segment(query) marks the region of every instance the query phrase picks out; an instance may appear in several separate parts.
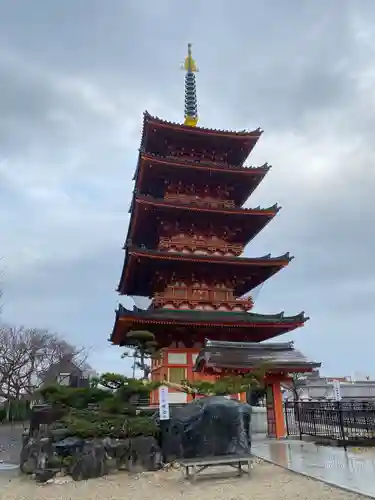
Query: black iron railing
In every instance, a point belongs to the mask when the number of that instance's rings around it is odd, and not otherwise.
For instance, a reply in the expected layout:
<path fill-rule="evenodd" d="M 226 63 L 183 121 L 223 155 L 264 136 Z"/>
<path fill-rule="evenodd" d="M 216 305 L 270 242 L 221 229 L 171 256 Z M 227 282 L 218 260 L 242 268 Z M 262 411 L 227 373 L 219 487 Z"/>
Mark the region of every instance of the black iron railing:
<path fill-rule="evenodd" d="M 371 440 L 375 445 L 375 402 L 285 402 L 285 414 L 286 428 L 288 436 L 299 436 L 301 440 L 303 436 L 310 436 L 322 439 L 331 440 L 335 440 L 338 444 L 343 446 L 359 444 L 369 444 Z"/>

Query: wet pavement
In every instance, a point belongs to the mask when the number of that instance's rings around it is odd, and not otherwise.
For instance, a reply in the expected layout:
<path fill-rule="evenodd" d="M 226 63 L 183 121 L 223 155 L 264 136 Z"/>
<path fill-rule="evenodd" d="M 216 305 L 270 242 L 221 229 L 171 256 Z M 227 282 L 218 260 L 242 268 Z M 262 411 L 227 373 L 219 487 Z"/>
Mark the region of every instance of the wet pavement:
<path fill-rule="evenodd" d="M 0 424 L 0 463 L 7 463 L 18 464 L 19 462 L 20 451 L 22 446 L 22 438 L 23 426 L 18 424 L 14 425 Z"/>
<path fill-rule="evenodd" d="M 260 458 L 290 470 L 327 483 L 331 485 L 343 488 L 349 491 L 375 498 L 375 454 L 359 454 L 339 448 L 324 446 L 318 446 L 312 443 L 294 440 L 286 441 L 275 441 L 263 439 L 252 443 L 252 453 Z"/>

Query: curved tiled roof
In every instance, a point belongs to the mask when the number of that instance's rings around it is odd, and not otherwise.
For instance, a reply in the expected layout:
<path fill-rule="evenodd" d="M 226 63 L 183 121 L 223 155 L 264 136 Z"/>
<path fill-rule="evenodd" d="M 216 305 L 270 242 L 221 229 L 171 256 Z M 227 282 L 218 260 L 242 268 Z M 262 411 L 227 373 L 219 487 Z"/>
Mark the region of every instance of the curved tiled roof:
<path fill-rule="evenodd" d="M 225 262 L 229 262 L 235 265 L 247 265 L 252 264 L 257 265 L 261 264 L 278 265 L 276 264 L 285 265 L 295 258 L 288 252 L 279 256 L 273 257 L 270 253 L 260 257 L 255 258 L 241 257 L 233 257 L 209 256 L 198 254 L 188 254 L 176 252 L 168 252 L 151 249 L 129 246 L 127 249 L 127 255 L 144 255 L 145 257 L 158 259 L 190 261 L 212 262 L 221 265 Z"/>
<path fill-rule="evenodd" d="M 144 117 L 143 121 L 142 136 L 142 143 L 143 145 L 144 133 L 144 129 L 147 122 L 150 121 L 154 122 L 157 124 L 168 126 L 176 128 L 180 128 L 185 131 L 190 132 L 205 132 L 210 134 L 225 135 L 240 138 L 249 138 L 259 136 L 264 132 L 260 127 L 254 130 L 250 131 L 245 130 L 237 131 L 214 129 L 202 127 L 193 127 L 179 123 L 170 121 L 164 120 L 158 117 L 153 116 L 146 110 L 143 115 Z"/>
<path fill-rule="evenodd" d="M 249 312 L 204 311 L 198 310 L 182 310 L 159 308 L 152 308 L 145 310 L 135 307 L 131 310 L 127 309 L 120 303 L 116 312 L 116 317 L 127 316 L 136 316 L 162 321 L 173 320 L 191 322 L 216 322 L 214 321 L 229 323 L 243 322 L 250 323 L 301 323 L 310 320 L 303 312 L 293 316 L 285 316 L 283 311 L 276 314 L 260 314 Z"/>
<path fill-rule="evenodd" d="M 204 348 L 200 352 L 196 360 L 194 370 L 199 371 L 206 368 L 237 369 L 253 369 L 260 366 L 267 367 L 272 370 L 277 368 L 285 370 L 291 368 L 293 372 L 299 369 L 310 371 L 309 370 L 320 367 L 322 363 L 318 363 L 309 360 L 299 351 L 294 348 L 293 343 L 243 342 L 238 343 L 234 342 L 218 341 L 214 341 L 206 340 Z"/>
<path fill-rule="evenodd" d="M 276 203 L 270 207 L 262 208 L 260 206 L 247 208 L 241 207 L 213 207 L 208 204 L 179 203 L 173 200 L 169 200 L 162 198 L 155 198 L 149 195 L 139 195 L 135 193 L 135 203 L 162 206 L 186 210 L 197 211 L 220 212 L 224 212 L 240 214 L 257 215 L 273 215 L 277 213 L 281 210 L 281 206 Z"/>
<path fill-rule="evenodd" d="M 146 329 L 154 333 L 155 339 L 161 347 L 168 347 L 172 341 L 173 332 L 178 331 L 179 340 L 192 344 L 197 341 L 203 342 L 205 336 L 210 335 L 214 338 L 224 340 L 230 338 L 242 342 L 247 339 L 254 339 L 263 340 L 271 338 L 303 326 L 308 319 L 303 312 L 294 316 L 284 316 L 284 312 L 274 315 L 266 315 L 242 312 L 209 311 L 195 310 L 176 310 L 161 308 L 151 308 L 144 310 L 134 307 L 131 311 L 120 304 L 116 313 L 116 317 L 110 341 L 119 345 L 131 345 L 132 339 L 127 337 L 127 333 L 132 330 Z"/>
<path fill-rule="evenodd" d="M 174 266 L 187 272 L 191 265 L 199 266 L 199 273 L 218 272 L 225 274 L 236 273 L 237 283 L 235 287 L 236 295 L 240 296 L 259 285 L 288 265 L 293 258 L 288 252 L 275 258 L 268 254 L 258 258 L 215 256 L 177 252 L 169 252 L 128 245 L 126 249 L 125 259 L 117 291 L 124 295 L 148 295 L 152 293 L 153 287 L 151 278 L 159 267 L 165 270 Z M 254 274 L 254 270 L 260 271 Z"/>
<path fill-rule="evenodd" d="M 257 166 L 249 165 L 242 165 L 222 164 L 218 162 L 211 162 L 207 160 L 201 160 L 192 158 L 188 159 L 182 157 L 170 156 L 164 156 L 154 153 L 146 152 L 142 146 L 139 148 L 140 156 L 140 161 L 143 160 L 156 161 L 168 165 L 175 165 L 179 164 L 194 168 L 206 168 L 221 171 L 227 171 L 245 173 L 266 173 L 273 167 L 266 162 L 262 165 Z M 135 180 L 135 175 L 132 179 Z"/>

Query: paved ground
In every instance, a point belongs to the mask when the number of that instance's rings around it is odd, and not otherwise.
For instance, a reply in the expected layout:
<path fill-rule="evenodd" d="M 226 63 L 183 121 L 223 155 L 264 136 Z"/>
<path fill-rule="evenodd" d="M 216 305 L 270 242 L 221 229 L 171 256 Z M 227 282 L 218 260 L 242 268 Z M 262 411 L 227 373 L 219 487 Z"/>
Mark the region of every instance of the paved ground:
<path fill-rule="evenodd" d="M 21 448 L 23 426 L 18 424 L 16 425 L 0 424 L 0 462 L 6 462 L 18 464 L 19 462 L 19 456 Z"/>
<path fill-rule="evenodd" d="M 332 485 L 344 488 L 350 491 L 375 498 L 375 483 L 374 479 L 375 467 L 375 455 L 369 452 L 361 453 L 350 451 L 345 452 L 342 448 L 323 446 L 318 446 L 313 443 L 296 440 L 282 441 L 263 440 L 253 442 L 252 451 L 256 456 L 282 467 L 306 476 L 320 480 Z"/>

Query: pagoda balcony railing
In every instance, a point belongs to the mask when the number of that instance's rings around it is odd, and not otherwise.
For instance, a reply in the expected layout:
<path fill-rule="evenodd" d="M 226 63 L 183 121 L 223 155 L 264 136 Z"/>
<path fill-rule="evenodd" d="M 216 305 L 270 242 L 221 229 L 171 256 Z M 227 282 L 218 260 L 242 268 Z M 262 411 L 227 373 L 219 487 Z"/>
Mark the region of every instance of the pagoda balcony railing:
<path fill-rule="evenodd" d="M 219 242 L 214 241 L 210 244 L 209 242 L 203 240 L 201 241 L 197 239 L 173 240 L 167 237 L 160 237 L 159 244 L 159 250 L 174 251 L 179 252 L 188 251 L 193 253 L 195 252 L 199 252 L 203 254 L 211 255 L 217 253 L 224 256 L 237 256 L 241 255 L 244 249 L 243 245 L 235 243 Z"/>
<path fill-rule="evenodd" d="M 199 163 L 213 166 L 218 167 L 224 167 L 241 168 L 241 165 L 233 165 L 229 163 L 226 159 L 222 157 L 214 158 L 205 156 L 203 153 L 195 152 L 176 151 L 176 153 L 167 155 L 164 157 L 175 161 L 180 161 L 188 163 Z"/>
<path fill-rule="evenodd" d="M 181 204 L 193 204 L 203 208 L 235 208 L 235 204 L 234 200 L 219 200 L 221 199 L 213 200 L 209 200 L 202 198 L 198 196 L 190 195 L 175 193 L 166 193 L 164 200 L 170 202 L 172 201 Z"/>
<path fill-rule="evenodd" d="M 166 293 L 161 293 L 155 294 L 152 303 L 154 307 L 159 308 L 169 304 L 171 304 L 177 309 L 184 305 L 188 305 L 190 309 L 209 310 L 239 310 L 245 312 L 249 311 L 254 305 L 251 297 L 245 299 L 233 298 L 225 298 L 232 293 L 221 290 L 206 290 L 202 289 L 190 291 L 186 288 L 181 287 L 170 290 Z"/>

